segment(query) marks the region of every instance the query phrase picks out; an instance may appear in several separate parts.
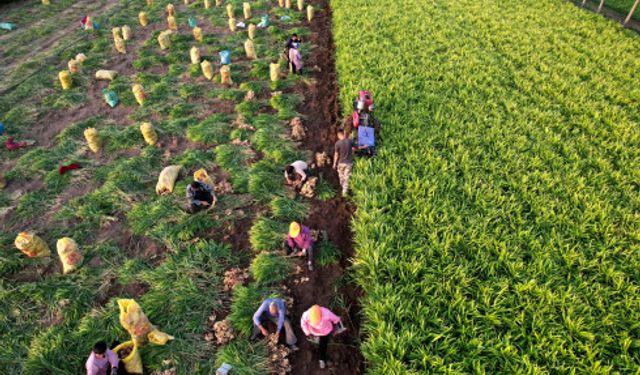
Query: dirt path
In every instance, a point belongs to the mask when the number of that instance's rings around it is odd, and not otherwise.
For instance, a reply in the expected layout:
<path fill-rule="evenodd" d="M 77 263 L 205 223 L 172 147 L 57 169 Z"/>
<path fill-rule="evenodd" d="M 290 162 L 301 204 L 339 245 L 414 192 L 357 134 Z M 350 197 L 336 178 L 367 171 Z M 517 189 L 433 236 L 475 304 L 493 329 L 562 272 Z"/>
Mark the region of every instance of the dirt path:
<path fill-rule="evenodd" d="M 292 315 L 299 318 L 305 310 L 314 304 L 329 306 L 331 302 L 341 298 L 340 308 L 335 310 L 342 318 L 348 331 L 330 342 L 329 351 L 330 367 L 325 370 L 319 370 L 316 346 L 304 340 L 304 335 L 298 324 L 294 324 L 297 336 L 301 339 L 299 343 L 300 350 L 292 355 L 291 361 L 294 375 L 325 374 L 360 374 L 364 372 L 364 365 L 359 348 L 359 307 L 356 301 L 360 293 L 353 285 L 344 283 L 353 252 L 353 244 L 350 220 L 355 208 L 342 198 L 335 198 L 326 202 L 315 199 L 312 203 L 312 211 L 306 223 L 310 228 L 325 230 L 331 242 L 341 250 L 342 255 L 339 263 L 326 267 L 317 267 L 316 271 L 311 273 L 309 282 L 290 286 L 295 302 Z M 328 0 L 321 0 L 317 6 L 320 10 L 311 26 L 313 34 L 311 42 L 315 47 L 305 65 L 314 71 L 312 75 L 316 83 L 304 90 L 305 101 L 300 110 L 305 116 L 305 125 L 308 130 L 304 148 L 316 152 L 325 152 L 332 154 L 340 113 L 339 108 L 334 56 L 335 50 L 331 30 L 331 12 Z M 339 192 L 337 174 L 329 166 L 319 171 Z"/>

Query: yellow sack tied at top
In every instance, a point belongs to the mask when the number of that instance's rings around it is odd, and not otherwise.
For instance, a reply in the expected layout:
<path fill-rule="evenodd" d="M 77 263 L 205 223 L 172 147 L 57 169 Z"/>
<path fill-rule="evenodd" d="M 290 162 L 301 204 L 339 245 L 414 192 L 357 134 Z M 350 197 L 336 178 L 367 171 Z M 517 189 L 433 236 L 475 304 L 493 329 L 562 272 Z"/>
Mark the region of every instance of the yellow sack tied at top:
<path fill-rule="evenodd" d="M 283 0 L 278 0 L 279 7 L 284 7 L 285 3 L 285 1 Z"/>
<path fill-rule="evenodd" d="M 202 42 L 203 39 L 202 30 L 200 27 L 194 27 L 193 30 L 194 39 L 199 42 Z"/>
<path fill-rule="evenodd" d="M 174 16 L 169 16 L 167 17 L 168 29 L 171 30 L 177 30 L 177 24 Z"/>
<path fill-rule="evenodd" d="M 209 9 L 210 7 L 210 0 L 204 0 L 204 7 L 205 9 Z"/>
<path fill-rule="evenodd" d="M 297 6 L 299 11 L 303 11 L 304 9 L 304 0 L 297 0 Z"/>
<path fill-rule="evenodd" d="M 72 239 L 68 237 L 63 237 L 57 241 L 56 248 L 57 246 L 57 252 L 59 256 L 63 266 L 63 273 L 66 274 L 75 270 L 79 266 L 83 259 L 83 257 L 80 252 L 77 243 Z"/>
<path fill-rule="evenodd" d="M 135 345 L 140 345 L 146 342 L 147 340 L 155 344 L 162 345 L 166 344 L 167 341 L 174 339 L 174 337 L 160 331 L 154 326 L 150 322 L 136 301 L 132 299 L 120 299 L 117 301 L 120 308 L 120 323 L 131 336 Z"/>
<path fill-rule="evenodd" d="M 221 79 L 221 83 L 224 84 L 233 84 L 233 82 L 231 78 L 230 66 L 228 65 L 224 65 L 220 70 Z"/>
<path fill-rule="evenodd" d="M 130 27 L 126 25 L 121 28 L 122 32 L 122 37 L 126 42 L 126 40 L 130 40 L 132 36 L 132 31 Z"/>
<path fill-rule="evenodd" d="M 117 39 L 122 39 L 121 27 L 115 27 L 113 28 L 112 29 L 112 34 L 114 41 Z"/>
<path fill-rule="evenodd" d="M 171 29 L 160 33 L 157 39 L 162 50 L 170 48 L 171 44 L 171 39 L 170 37 L 172 33 Z"/>
<path fill-rule="evenodd" d="M 190 50 L 190 56 L 192 65 L 193 64 L 200 64 L 201 60 L 199 49 L 197 47 L 193 46 Z"/>
<path fill-rule="evenodd" d="M 68 70 L 64 70 L 59 72 L 59 79 L 63 90 L 67 90 L 71 88 L 72 86 L 72 81 L 70 73 Z"/>
<path fill-rule="evenodd" d="M 145 122 L 140 125 L 140 129 L 144 139 L 147 144 L 151 145 L 155 145 L 157 142 L 157 134 L 155 130 L 152 125 L 153 124 L 147 123 Z"/>
<path fill-rule="evenodd" d="M 47 244 L 39 237 L 33 233 L 29 232 L 20 232 L 17 236 L 14 242 L 15 246 L 22 252 L 29 257 L 48 257 L 51 253 L 49 248 Z"/>
<path fill-rule="evenodd" d="M 226 9 L 228 17 L 229 18 L 234 18 L 234 9 L 232 4 L 227 4 Z"/>
<path fill-rule="evenodd" d="M 247 20 L 251 18 L 251 7 L 250 3 L 246 2 L 244 2 L 243 5 L 243 12 L 245 20 Z"/>
<path fill-rule="evenodd" d="M 117 355 L 122 350 L 131 348 L 131 352 L 125 357 L 120 360 L 124 365 L 126 371 L 131 374 L 143 374 L 143 366 L 140 354 L 137 345 L 132 341 L 127 341 L 113 348 L 113 352 Z"/>
<path fill-rule="evenodd" d="M 125 42 L 123 39 L 119 38 L 117 39 L 115 39 L 114 44 L 115 44 L 115 48 L 118 52 L 122 54 L 126 54 L 126 51 Z"/>
<path fill-rule="evenodd" d="M 142 11 L 141 11 L 138 16 L 140 24 L 144 27 L 148 25 L 148 16 L 146 12 Z"/>
<path fill-rule="evenodd" d="M 163 169 L 159 176 L 158 181 L 156 187 L 156 193 L 159 195 L 166 195 L 172 193 L 177 179 L 182 169 L 181 165 L 173 165 L 167 167 Z"/>
<path fill-rule="evenodd" d="M 166 11 L 168 16 L 173 16 L 175 10 L 173 4 L 168 4 L 166 7 Z"/>
<path fill-rule="evenodd" d="M 111 81 L 116 78 L 117 74 L 118 74 L 117 71 L 111 70 L 98 70 L 97 72 L 96 70 L 95 78 L 98 80 L 107 80 Z"/>
<path fill-rule="evenodd" d="M 244 46 L 247 58 L 252 60 L 257 58 L 254 44 L 252 40 L 248 39 L 244 42 Z"/>
<path fill-rule="evenodd" d="M 213 78 L 214 74 L 213 69 L 210 63 L 206 60 L 205 60 L 201 62 L 200 66 L 204 76 L 209 80 L 211 80 Z"/>
<path fill-rule="evenodd" d="M 236 30 L 236 19 L 234 18 L 229 18 L 228 22 L 229 24 L 229 28 L 231 32 L 235 32 Z"/>
<path fill-rule="evenodd" d="M 312 5 L 308 5 L 307 8 L 307 18 L 310 23 L 313 19 L 314 15 L 314 7 Z"/>
<path fill-rule="evenodd" d="M 291 0 L 285 0 L 285 7 L 289 9 L 293 6 L 292 5 Z"/>
<path fill-rule="evenodd" d="M 214 186 L 213 182 L 208 174 L 205 169 L 200 169 L 196 171 L 195 170 L 193 177 L 194 181 L 197 181 L 208 185 L 212 187 Z"/>
<path fill-rule="evenodd" d="M 101 142 L 98 131 L 94 128 L 88 128 L 84 130 L 84 135 L 90 149 L 92 151 L 95 153 L 99 152 L 101 148 Z"/>
<path fill-rule="evenodd" d="M 281 73 L 280 64 L 278 63 L 271 63 L 270 66 L 270 78 L 272 82 L 275 82 L 279 80 Z"/>
<path fill-rule="evenodd" d="M 146 95 L 145 96 L 144 88 L 139 84 L 134 84 L 132 87 L 132 91 L 136 100 L 140 106 L 142 106 L 144 102 Z"/>
<path fill-rule="evenodd" d="M 76 59 L 70 59 L 68 63 L 68 69 L 71 74 L 75 74 L 79 72 L 80 64 Z"/>
<path fill-rule="evenodd" d="M 255 38 L 256 32 L 256 25 L 252 23 L 248 25 L 248 35 L 249 39 L 253 40 Z"/>

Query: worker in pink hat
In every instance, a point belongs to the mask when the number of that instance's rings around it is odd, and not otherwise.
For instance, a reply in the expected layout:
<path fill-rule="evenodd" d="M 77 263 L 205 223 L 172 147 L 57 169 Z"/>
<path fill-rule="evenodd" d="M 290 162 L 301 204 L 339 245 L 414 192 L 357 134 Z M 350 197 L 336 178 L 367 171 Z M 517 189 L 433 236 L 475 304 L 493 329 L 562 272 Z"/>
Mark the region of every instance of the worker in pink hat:
<path fill-rule="evenodd" d="M 290 225 L 287 239 L 284 243 L 284 247 L 288 255 L 295 253 L 295 255 L 300 256 L 306 255 L 308 260 L 308 267 L 309 271 L 314 271 L 314 256 L 313 251 L 314 241 L 312 237 L 311 230 L 307 227 L 297 222 L 292 222 Z"/>
<path fill-rule="evenodd" d="M 322 370 L 326 367 L 328 358 L 327 353 L 329 339 L 331 334 L 335 335 L 345 330 L 341 322 L 341 318 L 328 309 L 314 304 L 311 308 L 304 312 L 301 318 L 301 327 L 306 336 L 310 338 L 317 338 L 319 346 L 319 366 Z"/>

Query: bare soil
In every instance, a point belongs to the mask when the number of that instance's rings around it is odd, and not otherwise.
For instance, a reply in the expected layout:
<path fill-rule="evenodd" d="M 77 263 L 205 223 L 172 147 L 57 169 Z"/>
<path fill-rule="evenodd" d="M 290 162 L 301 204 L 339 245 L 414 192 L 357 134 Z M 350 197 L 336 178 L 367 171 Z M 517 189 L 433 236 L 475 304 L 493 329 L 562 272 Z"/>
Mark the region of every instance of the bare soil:
<path fill-rule="evenodd" d="M 324 230 L 328 234 L 329 240 L 341 250 L 342 254 L 339 263 L 326 267 L 317 267 L 316 271 L 309 273 L 310 280 L 305 283 L 293 283 L 289 286 L 294 297 L 293 316 L 299 318 L 305 310 L 314 304 L 326 306 L 336 297 L 334 287 L 338 286 L 338 293 L 344 297 L 346 310 L 337 310 L 348 330 L 330 341 L 329 352 L 330 367 L 322 371 L 318 365 L 317 346 L 306 341 L 298 323 L 294 325 L 299 341 L 300 350 L 292 355 L 292 374 L 297 375 L 322 374 L 364 374 L 364 363 L 359 348 L 359 306 L 357 300 L 361 293 L 352 283 L 342 283 L 353 255 L 353 243 L 350 221 L 355 209 L 343 198 L 335 198 L 327 202 L 312 200 L 312 211 L 305 223 L 312 229 Z M 304 116 L 304 124 L 307 130 L 306 138 L 302 142 L 303 148 L 315 152 L 325 152 L 332 156 L 340 114 L 335 67 L 335 48 L 332 37 L 331 22 L 331 11 L 328 0 L 320 0 L 317 5 L 318 12 L 311 26 L 312 34 L 311 41 L 315 47 L 305 63 L 314 79 L 314 83 L 308 87 L 302 87 L 300 91 L 306 99 L 299 109 Z M 319 174 L 328 180 L 339 191 L 337 173 L 328 166 L 320 169 Z"/>

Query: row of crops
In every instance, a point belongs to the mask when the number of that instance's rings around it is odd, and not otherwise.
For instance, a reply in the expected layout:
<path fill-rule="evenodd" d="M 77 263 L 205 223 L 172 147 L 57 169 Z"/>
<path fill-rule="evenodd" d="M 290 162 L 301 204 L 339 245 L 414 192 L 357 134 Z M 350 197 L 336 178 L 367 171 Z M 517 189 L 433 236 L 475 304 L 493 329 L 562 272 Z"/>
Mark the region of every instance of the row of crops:
<path fill-rule="evenodd" d="M 639 43 L 636 35 L 597 15 L 578 11 L 571 3 L 557 0 L 481 1 L 406 1 L 332 0 L 336 52 L 343 109 L 360 87 L 374 91 L 380 119 L 385 125 L 383 144 L 375 160 L 359 160 L 354 174 L 355 198 L 358 208 L 354 222 L 357 255 L 355 261 L 356 279 L 367 295 L 362 301 L 365 336 L 362 351 L 373 374 L 450 372 L 455 373 L 636 373 L 640 365 L 640 297 L 638 268 L 640 264 L 640 134 Z"/>

